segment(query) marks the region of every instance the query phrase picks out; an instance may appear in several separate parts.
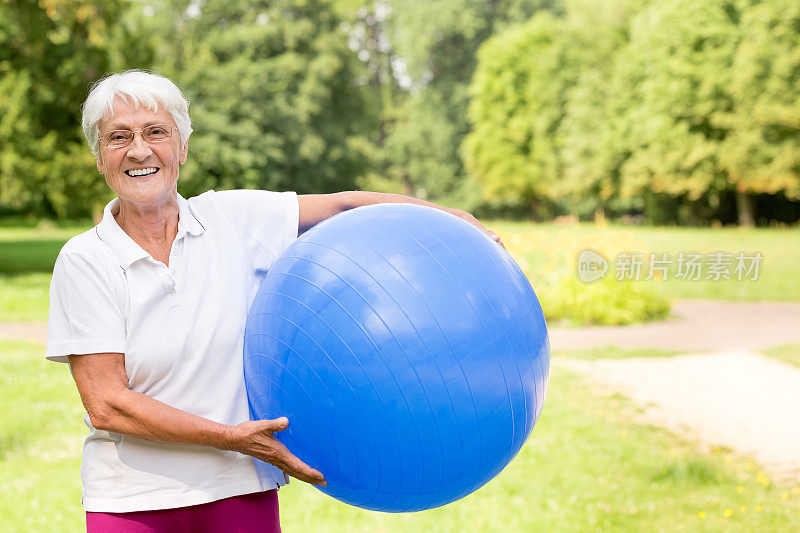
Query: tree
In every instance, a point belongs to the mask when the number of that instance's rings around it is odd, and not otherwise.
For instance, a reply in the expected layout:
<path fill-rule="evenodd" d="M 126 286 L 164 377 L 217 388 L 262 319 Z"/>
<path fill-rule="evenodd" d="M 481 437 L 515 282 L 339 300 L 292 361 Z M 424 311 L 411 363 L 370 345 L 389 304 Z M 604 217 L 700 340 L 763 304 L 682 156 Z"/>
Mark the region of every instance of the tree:
<path fill-rule="evenodd" d="M 752 202 L 747 201 L 749 194 L 784 192 L 788 198 L 800 199 L 800 98 L 797 88 L 800 83 L 800 4 L 789 0 L 769 0 L 755 5 L 743 13 L 740 24 L 741 38 L 732 67 L 733 74 L 729 88 L 735 112 L 728 117 L 727 126 L 731 132 L 722 144 L 721 153 L 730 183 L 736 190 L 743 222 L 753 224 Z"/>
<path fill-rule="evenodd" d="M 306 192 L 329 192 L 353 187 L 355 178 L 364 173 L 367 163 L 364 132 L 369 119 L 363 87 L 356 83 L 364 69 L 346 43 L 346 37 L 340 28 L 340 21 L 329 4 L 321 0 L 238 1 L 210 0 L 200 6 L 199 12 L 183 11 L 178 22 L 165 17 L 182 45 L 176 56 L 168 48 L 156 65 L 172 76 L 190 97 L 194 130 L 190 143 L 190 157 L 182 172 L 180 187 L 186 194 L 195 194 L 211 188 L 258 188 Z"/>
<path fill-rule="evenodd" d="M 479 183 L 469 179 L 465 171 L 461 145 L 469 130 L 467 111 L 469 104 L 469 87 L 476 65 L 478 48 L 490 36 L 509 24 L 523 22 L 540 10 L 559 10 L 560 1 L 536 0 L 461 0 L 453 2 L 431 2 L 424 0 L 393 0 L 387 23 L 389 40 L 406 76 L 404 89 L 405 97 L 389 131 L 387 149 L 391 172 L 402 179 L 407 192 L 443 201 L 452 200 L 472 209 L 480 198 Z"/>
<path fill-rule="evenodd" d="M 747 5 L 747 1 L 729 0 L 671 0 L 655 3 L 635 18 L 632 25 L 630 42 L 616 63 L 630 83 L 629 93 L 618 96 L 627 102 L 622 119 L 627 136 L 625 150 L 630 155 L 620 168 L 622 189 L 628 196 L 651 192 L 684 197 L 688 202 L 707 197 L 715 198 L 733 188 L 722 149 L 732 132 L 731 116 L 736 113 L 736 104 L 730 89 L 735 77 L 733 63 L 741 33 L 738 23 Z M 741 222 L 752 221 L 745 210 L 740 212 Z"/>
<path fill-rule="evenodd" d="M 523 25 L 506 30 L 489 40 L 479 51 L 479 65 L 472 84 L 473 100 L 468 111 L 473 129 L 464 142 L 467 167 L 483 184 L 488 199 L 504 204 L 535 206 L 545 200 L 555 200 L 556 185 L 561 169 L 558 153 L 558 141 L 555 134 L 564 115 L 567 88 L 574 83 L 569 66 L 563 21 L 541 12 Z"/>
<path fill-rule="evenodd" d="M 604 216 L 606 209 L 630 208 L 636 199 L 621 196 L 620 168 L 631 153 L 623 140 L 629 138 L 626 122 L 619 119 L 624 116 L 632 99 L 630 91 L 640 80 L 641 72 L 634 69 L 628 70 L 620 53 L 629 43 L 631 19 L 646 6 L 649 0 L 623 0 L 616 2 L 596 2 L 592 0 L 569 0 L 566 4 L 565 28 L 570 44 L 568 52 L 572 58 L 575 83 L 567 90 L 565 114 L 557 132 L 560 147 L 559 156 L 564 170 L 558 181 L 559 195 L 571 202 L 572 207 L 582 206 L 582 215 L 594 211 L 595 216 Z"/>
<path fill-rule="evenodd" d="M 94 167 L 93 159 L 80 130 L 80 106 L 87 94 L 89 85 L 107 71 L 124 68 L 134 62 L 149 60 L 146 45 L 133 38 L 136 28 L 121 21 L 130 3 L 98 0 L 47 0 L 39 2 L 12 1 L 0 4 L 0 108 L 4 111 L 0 117 L 0 206 L 20 212 L 38 207 L 40 213 L 61 216 L 84 216 L 99 210 L 108 195 L 107 188 Z"/>

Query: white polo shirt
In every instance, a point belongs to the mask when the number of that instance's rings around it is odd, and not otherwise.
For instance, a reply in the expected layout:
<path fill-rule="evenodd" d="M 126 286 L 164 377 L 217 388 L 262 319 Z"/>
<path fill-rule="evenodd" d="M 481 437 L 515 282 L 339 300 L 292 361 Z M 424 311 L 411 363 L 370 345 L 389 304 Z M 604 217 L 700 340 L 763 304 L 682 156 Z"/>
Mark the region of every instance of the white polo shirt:
<path fill-rule="evenodd" d="M 248 310 L 267 269 L 297 236 L 299 211 L 296 193 L 240 190 L 220 192 L 210 191 L 188 200 L 178 196 L 179 210 L 178 231 L 170 252 L 169 269 L 142 249 L 119 227 L 112 214 L 118 211 L 118 198 L 106 205 L 102 221 L 96 227 L 69 240 L 58 255 L 50 288 L 50 309 L 46 357 L 52 361 L 68 362 L 67 355 L 112 352 L 124 353 L 130 388 L 181 410 L 231 426 L 250 419 L 243 374 L 243 337 Z M 284 483 L 282 474 L 276 467 L 241 454 L 208 447 L 162 444 L 92 428 L 87 414 L 83 419 L 91 432 L 85 440 L 81 470 L 84 508 L 88 511 L 124 512 L 182 507 L 275 488 Z"/>

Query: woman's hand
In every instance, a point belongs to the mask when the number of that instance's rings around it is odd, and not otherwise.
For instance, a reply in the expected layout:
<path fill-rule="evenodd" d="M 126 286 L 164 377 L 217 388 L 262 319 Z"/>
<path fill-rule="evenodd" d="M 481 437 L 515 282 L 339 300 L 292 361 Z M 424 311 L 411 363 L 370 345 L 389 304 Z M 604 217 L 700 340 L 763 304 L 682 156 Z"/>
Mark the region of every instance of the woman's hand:
<path fill-rule="evenodd" d="M 474 216 L 467 212 L 457 209 L 447 209 L 448 212 L 466 221 L 475 226 L 487 235 L 505 249 L 505 247 L 499 236 L 482 225 Z"/>
<path fill-rule="evenodd" d="M 288 418 L 282 417 L 274 420 L 263 420 L 244 422 L 234 426 L 229 426 L 227 439 L 230 449 L 259 459 L 274 465 L 286 474 L 311 484 L 324 486 L 328 484 L 322 474 L 318 471 L 310 467 L 289 451 L 286 446 L 276 439 L 272 433 L 284 430 L 288 427 Z"/>

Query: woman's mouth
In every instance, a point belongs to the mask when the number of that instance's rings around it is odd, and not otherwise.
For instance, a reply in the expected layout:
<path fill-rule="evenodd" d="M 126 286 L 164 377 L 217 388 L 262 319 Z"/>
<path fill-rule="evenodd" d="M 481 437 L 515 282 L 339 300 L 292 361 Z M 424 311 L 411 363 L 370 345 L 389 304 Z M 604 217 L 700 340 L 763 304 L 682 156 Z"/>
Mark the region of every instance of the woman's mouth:
<path fill-rule="evenodd" d="M 136 169 L 132 169 L 124 171 L 128 176 L 133 177 L 143 177 L 152 174 L 156 173 L 159 169 L 158 167 L 147 167 L 149 168 Z"/>

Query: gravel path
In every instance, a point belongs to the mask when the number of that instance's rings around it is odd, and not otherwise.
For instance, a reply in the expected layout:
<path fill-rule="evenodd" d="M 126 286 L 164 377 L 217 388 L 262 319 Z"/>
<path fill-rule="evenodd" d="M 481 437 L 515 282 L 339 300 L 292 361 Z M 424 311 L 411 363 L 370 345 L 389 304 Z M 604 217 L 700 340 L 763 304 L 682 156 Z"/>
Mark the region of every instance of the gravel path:
<path fill-rule="evenodd" d="M 617 360 L 601 360 L 553 359 L 554 373 L 563 368 L 579 372 L 604 389 L 623 393 L 644 407 L 644 420 L 663 426 L 704 445 L 721 445 L 754 458 L 775 477 L 789 481 L 800 479 L 800 399 L 800 370 L 761 355 L 744 352 L 724 352 L 659 358 L 636 358 Z"/>
<path fill-rule="evenodd" d="M 44 344 L 46 339 L 47 329 L 47 322 L 0 322 L 0 339 L 21 339 Z"/>
<path fill-rule="evenodd" d="M 673 318 L 653 323 L 631 326 L 574 328 L 549 328 L 551 346 L 554 350 L 565 349 L 577 349 L 606 345 L 698 351 L 762 350 L 772 346 L 800 342 L 800 304 L 785 302 L 774 303 L 750 302 L 746 303 L 696 300 L 679 300 L 672 307 Z"/>
<path fill-rule="evenodd" d="M 755 353 L 773 346 L 800 342 L 800 303 L 747 303 L 692 300 L 675 302 L 673 317 L 665 321 L 626 327 L 550 328 L 550 339 L 553 350 L 611 346 L 711 352 L 662 358 L 635 358 L 619 360 L 586 360 L 553 358 L 554 374 L 560 368 L 577 371 L 602 388 L 623 393 L 645 407 L 645 420 L 665 427 L 707 446 L 727 446 L 739 454 L 752 456 L 775 476 L 800 481 L 800 394 L 800 369 Z"/>

